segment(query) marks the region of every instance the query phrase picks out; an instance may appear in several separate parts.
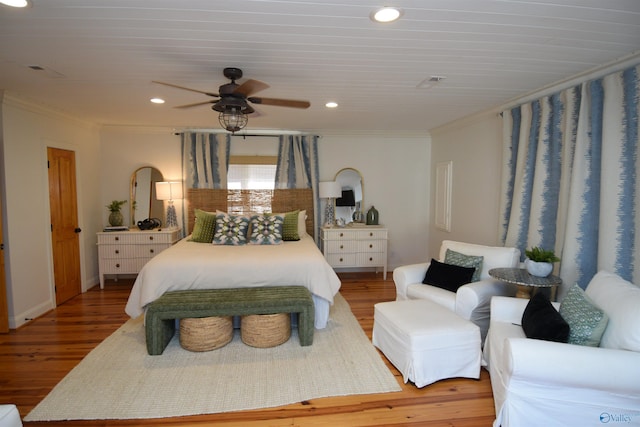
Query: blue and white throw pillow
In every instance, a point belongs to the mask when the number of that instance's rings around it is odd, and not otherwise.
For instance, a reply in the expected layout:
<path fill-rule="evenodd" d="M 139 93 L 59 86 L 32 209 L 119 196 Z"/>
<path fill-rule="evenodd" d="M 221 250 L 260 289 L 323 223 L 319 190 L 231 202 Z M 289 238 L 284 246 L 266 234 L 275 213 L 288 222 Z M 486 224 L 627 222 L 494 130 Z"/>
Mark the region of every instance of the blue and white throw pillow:
<path fill-rule="evenodd" d="M 213 240 L 213 244 L 220 245 L 242 245 L 247 243 L 247 231 L 249 223 L 249 219 L 246 217 L 223 214 L 223 215 L 216 215 L 216 226 Z"/>
<path fill-rule="evenodd" d="M 250 244 L 263 245 L 273 245 L 282 243 L 283 239 L 283 229 L 284 217 L 279 215 L 262 214 L 260 215 L 256 215 L 251 218 L 251 222 L 249 242 Z"/>

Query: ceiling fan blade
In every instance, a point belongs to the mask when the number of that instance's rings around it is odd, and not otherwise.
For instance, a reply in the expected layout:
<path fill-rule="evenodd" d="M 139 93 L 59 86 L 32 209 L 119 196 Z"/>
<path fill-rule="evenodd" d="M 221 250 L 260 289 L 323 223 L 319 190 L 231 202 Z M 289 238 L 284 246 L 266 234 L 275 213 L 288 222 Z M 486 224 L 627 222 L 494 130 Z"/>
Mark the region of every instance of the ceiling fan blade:
<path fill-rule="evenodd" d="M 306 101 L 296 100 L 280 99 L 272 98 L 252 97 L 248 99 L 249 101 L 256 104 L 269 105 L 305 109 L 310 107 L 310 102 Z"/>
<path fill-rule="evenodd" d="M 209 100 L 207 101 L 206 101 L 194 103 L 183 105 L 173 107 L 175 108 L 179 108 L 181 109 L 193 107 L 208 104 L 213 104 L 217 102 L 219 100 Z"/>
<path fill-rule="evenodd" d="M 172 87 L 180 89 L 186 90 L 203 94 L 216 97 L 219 97 L 219 95 L 215 93 L 203 91 L 196 89 L 194 89 L 170 83 L 158 81 L 151 81 L 154 83 Z"/>
<path fill-rule="evenodd" d="M 234 94 L 239 94 L 247 97 L 254 93 L 264 90 L 270 87 L 269 85 L 263 82 L 251 79 L 250 79 L 243 83 L 234 90 Z"/>

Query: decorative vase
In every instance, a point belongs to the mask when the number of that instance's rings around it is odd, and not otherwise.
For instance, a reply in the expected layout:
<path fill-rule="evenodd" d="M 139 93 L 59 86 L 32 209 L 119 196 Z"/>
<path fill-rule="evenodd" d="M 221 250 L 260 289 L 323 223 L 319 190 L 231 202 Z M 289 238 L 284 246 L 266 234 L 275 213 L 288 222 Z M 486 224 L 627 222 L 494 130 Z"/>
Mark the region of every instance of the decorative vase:
<path fill-rule="evenodd" d="M 110 213 L 109 218 L 109 224 L 112 226 L 121 226 L 123 223 L 123 216 L 121 212 L 119 211 L 115 211 Z"/>
<path fill-rule="evenodd" d="M 379 219 L 379 214 L 377 210 L 376 210 L 374 206 L 373 206 L 368 210 L 366 218 L 366 224 L 369 225 L 378 225 Z"/>
<path fill-rule="evenodd" d="M 525 262 L 525 266 L 527 270 L 531 275 L 539 277 L 546 277 L 550 274 L 553 269 L 553 264 L 548 262 L 536 262 L 526 258 Z"/>

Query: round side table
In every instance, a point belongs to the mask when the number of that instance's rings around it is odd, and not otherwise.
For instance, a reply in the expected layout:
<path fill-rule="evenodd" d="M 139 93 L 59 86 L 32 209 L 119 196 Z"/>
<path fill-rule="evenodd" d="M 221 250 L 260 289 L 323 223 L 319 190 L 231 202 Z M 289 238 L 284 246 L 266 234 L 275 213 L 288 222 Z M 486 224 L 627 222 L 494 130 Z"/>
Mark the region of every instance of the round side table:
<path fill-rule="evenodd" d="M 530 298 L 534 288 L 551 288 L 551 300 L 555 300 L 557 287 L 562 284 L 562 280 L 559 276 L 551 275 L 544 277 L 532 276 L 526 269 L 512 268 L 494 268 L 489 270 L 489 275 L 496 279 L 516 285 L 517 289 L 516 297 L 521 298 Z"/>

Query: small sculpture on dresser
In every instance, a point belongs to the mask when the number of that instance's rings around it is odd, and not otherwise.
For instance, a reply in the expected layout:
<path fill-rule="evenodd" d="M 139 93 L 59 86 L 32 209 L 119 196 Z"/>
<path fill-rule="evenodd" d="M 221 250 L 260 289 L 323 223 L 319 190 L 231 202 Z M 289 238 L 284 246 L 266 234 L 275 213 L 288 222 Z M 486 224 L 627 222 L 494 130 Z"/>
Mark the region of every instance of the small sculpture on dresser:
<path fill-rule="evenodd" d="M 376 211 L 375 206 L 372 206 L 368 211 L 366 217 L 366 224 L 369 225 L 378 225 L 379 223 L 379 214 L 377 210 Z"/>

